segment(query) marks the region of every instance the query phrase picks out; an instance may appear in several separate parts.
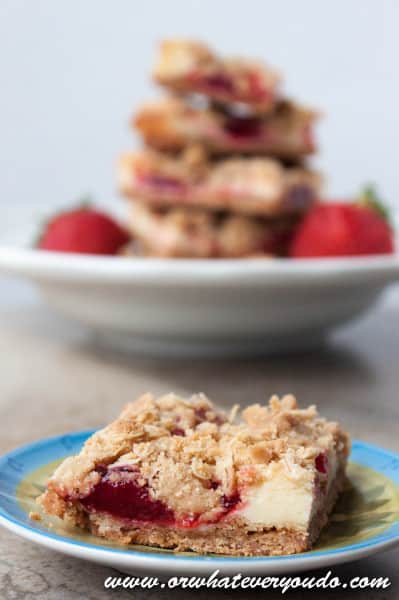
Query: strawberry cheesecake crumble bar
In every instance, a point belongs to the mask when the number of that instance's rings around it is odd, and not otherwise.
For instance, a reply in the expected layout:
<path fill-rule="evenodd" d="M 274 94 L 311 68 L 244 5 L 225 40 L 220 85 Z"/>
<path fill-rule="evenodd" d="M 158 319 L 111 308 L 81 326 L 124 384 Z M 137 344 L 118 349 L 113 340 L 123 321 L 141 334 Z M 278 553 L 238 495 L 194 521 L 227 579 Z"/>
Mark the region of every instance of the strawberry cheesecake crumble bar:
<path fill-rule="evenodd" d="M 222 58 L 218 56 L 203 43 L 195 41 L 179 39 L 164 40 L 161 45 L 157 62 L 153 74 L 155 81 L 173 91 L 187 94 L 201 94 L 214 101 L 222 103 L 243 103 L 250 107 L 251 111 L 261 113 L 268 112 L 273 108 L 277 95 L 277 89 L 280 79 L 276 72 L 260 62 L 237 58 Z"/>
<path fill-rule="evenodd" d="M 299 410 L 294 396 L 272 397 L 268 406 L 253 405 L 246 408 L 238 419 L 238 407 L 234 407 L 228 416 L 217 410 L 204 395 L 196 395 L 189 400 L 170 394 L 157 398 L 148 393 L 125 407 L 118 419 L 89 438 L 78 455 L 64 460 L 49 481 L 45 492 L 37 500 L 46 513 L 60 517 L 95 534 L 122 544 L 137 543 L 183 551 L 187 550 L 234 555 L 277 555 L 301 552 L 310 549 L 325 524 L 344 483 L 349 440 L 338 424 L 320 418 L 314 406 Z"/>
<path fill-rule="evenodd" d="M 269 220 L 250 216 L 191 208 L 181 208 L 177 207 L 162 209 L 147 206 L 140 202 L 134 202 L 131 207 L 129 225 L 134 242 L 124 247 L 124 255 L 138 254 L 148 256 L 183 258 L 229 258 L 285 256 L 298 225 L 298 218 L 288 216 L 278 219 Z"/>
<path fill-rule="evenodd" d="M 228 210 L 241 214 L 251 214 L 261 216 L 277 216 L 285 214 L 298 214 L 306 212 L 316 200 L 320 186 L 320 177 L 316 172 L 300 167 L 286 168 L 274 159 L 261 157 L 241 158 L 229 158 L 214 162 L 204 156 L 202 147 L 193 146 L 177 157 L 150 150 L 126 154 L 121 157 L 118 164 L 118 176 L 120 191 L 129 198 L 138 199 L 150 205 L 157 206 L 191 206 L 205 208 L 209 210 Z"/>
<path fill-rule="evenodd" d="M 287 159 L 297 159 L 313 153 L 315 149 L 313 134 L 313 125 L 317 117 L 316 112 L 286 100 L 278 102 L 273 112 L 267 115 L 244 115 L 232 114 L 226 111 L 193 106 L 176 97 L 168 97 L 155 102 L 145 104 L 138 112 L 133 121 L 133 125 L 142 135 L 146 144 L 155 149 L 166 151 L 179 151 L 194 143 L 203 145 L 210 154 L 214 155 L 230 153 L 261 154 Z"/>

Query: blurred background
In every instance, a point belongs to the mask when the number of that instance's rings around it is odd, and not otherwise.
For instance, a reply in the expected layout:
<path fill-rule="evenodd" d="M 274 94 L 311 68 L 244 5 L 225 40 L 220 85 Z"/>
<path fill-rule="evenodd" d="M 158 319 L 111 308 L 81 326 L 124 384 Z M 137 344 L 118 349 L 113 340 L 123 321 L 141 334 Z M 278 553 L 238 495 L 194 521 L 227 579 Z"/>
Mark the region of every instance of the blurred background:
<path fill-rule="evenodd" d="M 395 0 L 337 0 L 333 3 L 310 0 L 272 2 L 268 0 L 171 0 L 119 1 L 95 0 L 56 2 L 49 0 L 0 0 L 0 129 L 1 133 L 0 160 L 2 227 L 17 226 L 21 209 L 27 217 L 40 215 L 42 208 L 66 206 L 88 192 L 100 203 L 111 204 L 116 200 L 114 169 L 116 155 L 137 143 L 128 125 L 129 116 L 140 102 L 158 94 L 149 77 L 157 42 L 164 36 L 197 37 L 208 42 L 222 52 L 263 58 L 280 69 L 286 78 L 285 90 L 304 102 L 322 110 L 324 114 L 318 129 L 321 153 L 315 162 L 326 174 L 328 195 L 343 197 L 354 194 L 365 181 L 375 181 L 388 204 L 399 207 L 397 159 L 399 79 L 396 75 L 399 40 L 397 33 L 399 5 Z"/>

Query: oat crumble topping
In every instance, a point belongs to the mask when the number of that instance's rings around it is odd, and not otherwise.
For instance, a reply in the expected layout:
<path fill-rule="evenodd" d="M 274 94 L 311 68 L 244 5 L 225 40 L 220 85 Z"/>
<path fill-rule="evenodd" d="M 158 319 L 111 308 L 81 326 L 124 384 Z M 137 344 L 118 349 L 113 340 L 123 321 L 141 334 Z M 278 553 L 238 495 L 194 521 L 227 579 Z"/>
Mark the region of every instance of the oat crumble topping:
<path fill-rule="evenodd" d="M 307 481 L 314 476 L 315 457 L 332 445 L 341 450 L 348 446 L 348 438 L 340 430 L 337 424 L 319 417 L 315 406 L 300 410 L 293 395 L 284 396 L 281 400 L 274 395 L 267 406 L 251 405 L 238 414 L 238 407 L 233 407 L 228 416 L 215 408 L 203 394 L 198 394 L 187 400 L 174 394 L 168 394 L 157 398 L 150 394 L 146 394 L 125 407 L 118 419 L 92 436 L 86 443 L 79 455 L 65 460 L 56 471 L 48 487 L 67 497 L 82 497 L 101 479 L 101 469 L 108 468 L 110 473 L 115 468 L 115 478 L 119 477 L 118 467 L 129 467 L 139 471 L 142 484 L 148 483 L 152 498 L 164 501 L 177 515 L 200 513 L 204 521 L 211 519 L 220 509 L 221 499 L 233 493 L 238 488 L 258 484 L 272 476 L 276 468 L 283 469 L 288 478 Z"/>

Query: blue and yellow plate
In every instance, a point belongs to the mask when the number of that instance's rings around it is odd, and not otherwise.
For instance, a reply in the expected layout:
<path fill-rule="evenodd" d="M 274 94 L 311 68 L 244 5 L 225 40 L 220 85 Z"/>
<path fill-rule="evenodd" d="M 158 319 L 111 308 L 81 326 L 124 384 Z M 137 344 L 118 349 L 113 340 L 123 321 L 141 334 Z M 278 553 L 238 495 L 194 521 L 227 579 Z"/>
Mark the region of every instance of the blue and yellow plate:
<path fill-rule="evenodd" d="M 208 574 L 218 569 L 225 574 L 274 574 L 319 568 L 357 559 L 394 546 L 399 543 L 399 456 L 381 448 L 355 440 L 353 445 L 348 473 L 349 477 L 348 484 L 335 509 L 329 525 L 323 532 L 315 548 L 311 552 L 281 557 L 230 557 L 189 553 L 180 553 L 136 545 L 121 547 L 66 525 L 59 520 L 46 517 L 39 521 L 30 519 L 29 512 L 38 510 L 34 499 L 43 491 L 46 481 L 60 461 L 67 456 L 78 452 L 92 431 L 85 431 L 42 440 L 19 448 L 0 458 L 0 524 L 15 533 L 45 547 L 76 557 L 100 563 L 130 573 L 185 574 Z"/>

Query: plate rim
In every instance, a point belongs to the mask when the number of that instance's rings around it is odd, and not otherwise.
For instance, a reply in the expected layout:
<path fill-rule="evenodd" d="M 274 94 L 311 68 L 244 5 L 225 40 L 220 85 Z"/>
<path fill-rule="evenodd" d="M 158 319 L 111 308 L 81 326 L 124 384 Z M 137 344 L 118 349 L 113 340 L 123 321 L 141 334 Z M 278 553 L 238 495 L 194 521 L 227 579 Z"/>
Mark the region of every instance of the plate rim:
<path fill-rule="evenodd" d="M 399 534 L 391 534 L 385 540 L 373 541 L 377 537 L 386 533 L 394 524 L 384 532 L 361 542 L 329 550 L 322 550 L 285 556 L 261 557 L 244 557 L 182 556 L 175 554 L 152 552 L 142 552 L 130 549 L 108 548 L 104 546 L 82 542 L 48 531 L 42 531 L 30 525 L 22 523 L 13 517 L 8 515 L 0 504 L 0 524 L 11 531 L 42 546 L 51 547 L 76 557 L 73 547 L 88 560 L 96 558 L 105 563 L 108 557 L 112 562 L 116 558 L 128 565 L 138 563 L 145 565 L 152 560 L 167 565 L 167 561 L 171 561 L 175 564 L 193 566 L 213 564 L 228 567 L 237 566 L 241 564 L 249 565 L 270 564 L 278 565 L 287 564 L 306 565 L 325 564 L 326 560 L 337 557 L 339 562 L 344 562 L 382 550 L 386 550 L 399 544 Z M 66 433 L 43 438 L 18 447 L 0 456 L 0 473 L 10 459 L 16 459 L 22 454 L 58 442 L 64 438 L 79 438 L 86 439 L 97 429 L 87 429 L 80 431 Z M 382 454 L 389 459 L 399 460 L 399 454 L 379 446 L 356 439 L 352 441 L 352 447 L 363 448 L 369 451 Z M 22 478 L 18 478 L 18 485 Z"/>

